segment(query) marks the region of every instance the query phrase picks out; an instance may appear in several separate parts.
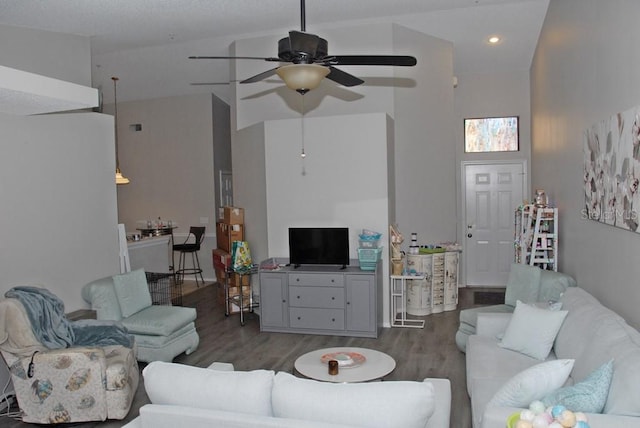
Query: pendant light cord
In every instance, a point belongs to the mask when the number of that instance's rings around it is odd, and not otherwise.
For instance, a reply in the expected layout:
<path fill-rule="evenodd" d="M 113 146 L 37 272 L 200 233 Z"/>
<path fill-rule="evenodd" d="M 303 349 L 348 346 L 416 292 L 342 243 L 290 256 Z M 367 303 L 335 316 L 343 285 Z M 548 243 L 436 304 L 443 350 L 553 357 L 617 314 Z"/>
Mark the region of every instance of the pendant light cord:
<path fill-rule="evenodd" d="M 301 94 L 301 155 L 302 169 L 301 173 L 304 177 L 306 175 L 305 160 L 306 157 L 304 140 L 305 140 L 304 114 L 305 110 L 304 99 L 304 94 Z"/>

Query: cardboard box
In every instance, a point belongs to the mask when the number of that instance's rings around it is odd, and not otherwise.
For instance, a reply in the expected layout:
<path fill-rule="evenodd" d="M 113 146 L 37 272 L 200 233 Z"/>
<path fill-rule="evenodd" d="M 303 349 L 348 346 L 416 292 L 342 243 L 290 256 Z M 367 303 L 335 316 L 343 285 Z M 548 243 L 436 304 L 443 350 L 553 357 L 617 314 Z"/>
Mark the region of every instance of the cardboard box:
<path fill-rule="evenodd" d="M 216 232 L 217 248 L 231 254 L 232 245 L 233 241 L 240 241 L 244 240 L 244 226 L 241 224 L 229 224 L 221 222 L 216 222 Z"/>
<path fill-rule="evenodd" d="M 223 249 L 212 249 L 212 261 L 214 268 L 219 267 L 220 269 L 224 269 L 228 268 L 231 264 L 231 254 Z"/>
<path fill-rule="evenodd" d="M 226 224 L 244 224 L 244 209 L 242 208 L 227 206 L 223 207 L 223 214 L 220 221 Z"/>
<path fill-rule="evenodd" d="M 215 270 L 216 278 L 218 283 L 223 284 L 226 280 L 226 269 L 216 267 L 214 268 Z"/>

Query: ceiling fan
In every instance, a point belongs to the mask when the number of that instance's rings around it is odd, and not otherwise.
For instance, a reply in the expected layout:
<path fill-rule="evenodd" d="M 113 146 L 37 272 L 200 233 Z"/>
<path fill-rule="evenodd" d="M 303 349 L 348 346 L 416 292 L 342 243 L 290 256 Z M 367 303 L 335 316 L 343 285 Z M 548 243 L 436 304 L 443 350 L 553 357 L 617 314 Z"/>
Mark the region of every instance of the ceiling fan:
<path fill-rule="evenodd" d="M 327 41 L 319 36 L 306 32 L 305 0 L 300 0 L 301 16 L 301 31 L 290 31 L 288 37 L 283 38 L 278 41 L 278 57 L 224 56 L 190 56 L 189 59 L 238 59 L 259 60 L 271 62 L 291 63 L 273 68 L 241 81 L 240 83 L 252 83 L 260 81 L 276 74 L 280 76 L 288 87 L 304 95 L 308 91 L 316 88 L 325 77 L 341 85 L 349 87 L 356 86 L 365 82 L 361 79 L 335 67 L 338 66 L 364 65 L 381 66 L 414 66 L 417 62 L 415 57 L 398 55 L 329 55 Z"/>

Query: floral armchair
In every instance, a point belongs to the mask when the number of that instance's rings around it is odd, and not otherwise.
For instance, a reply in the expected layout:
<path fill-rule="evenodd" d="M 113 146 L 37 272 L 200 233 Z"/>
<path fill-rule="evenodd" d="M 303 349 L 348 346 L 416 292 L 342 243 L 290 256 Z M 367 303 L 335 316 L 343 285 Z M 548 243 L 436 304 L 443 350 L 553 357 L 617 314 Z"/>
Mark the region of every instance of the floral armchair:
<path fill-rule="evenodd" d="M 106 419 L 123 419 L 128 413 L 139 382 L 139 372 L 136 357 L 135 343 L 131 341 L 131 347 L 120 344 L 103 345 L 114 341 L 93 340 L 100 345 L 93 346 L 85 344 L 75 345 L 71 342 L 67 347 L 52 348 L 47 335 L 44 341 L 31 321 L 35 315 L 28 313 L 23 302 L 16 298 L 0 299 L 0 351 L 9 369 L 23 421 L 33 423 L 70 423 L 88 421 L 102 421 Z M 88 319 L 74 324 L 74 338 L 82 343 L 83 331 L 92 323 L 98 323 L 101 328 L 99 335 L 107 335 L 111 326 Z M 65 323 L 56 324 L 63 318 L 50 317 L 46 312 L 37 314 L 35 319 L 54 327 Z"/>

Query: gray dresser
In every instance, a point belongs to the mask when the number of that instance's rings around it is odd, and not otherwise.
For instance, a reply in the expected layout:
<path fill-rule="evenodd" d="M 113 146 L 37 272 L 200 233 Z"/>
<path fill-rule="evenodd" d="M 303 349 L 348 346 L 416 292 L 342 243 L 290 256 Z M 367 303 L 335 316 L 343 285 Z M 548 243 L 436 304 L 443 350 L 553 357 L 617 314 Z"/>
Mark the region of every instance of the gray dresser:
<path fill-rule="evenodd" d="M 261 331 L 270 332 L 282 332 L 367 337 L 377 337 L 379 330 L 382 326 L 382 298 L 381 267 L 379 262 L 377 271 L 362 271 L 358 266 L 358 260 L 352 260 L 350 265 L 343 270 L 338 266 L 313 266 L 307 265 L 296 268 L 289 266 L 282 267 L 277 270 L 260 270 L 259 276 L 260 290 L 260 321 Z"/>

